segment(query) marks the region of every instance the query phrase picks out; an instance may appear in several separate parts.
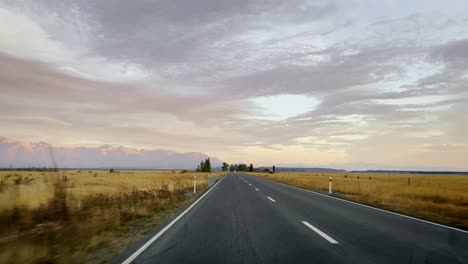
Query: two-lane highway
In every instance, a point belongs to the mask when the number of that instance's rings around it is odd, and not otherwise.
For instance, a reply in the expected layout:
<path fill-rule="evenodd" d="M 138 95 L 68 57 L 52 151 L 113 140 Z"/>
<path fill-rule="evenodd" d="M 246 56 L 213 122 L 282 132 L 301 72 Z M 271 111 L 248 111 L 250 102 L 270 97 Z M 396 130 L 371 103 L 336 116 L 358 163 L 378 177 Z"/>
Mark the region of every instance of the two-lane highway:
<path fill-rule="evenodd" d="M 225 177 L 204 197 L 147 247 L 127 260 L 137 263 L 468 263 L 468 233 L 424 222 L 332 198 L 259 178 L 236 173 L 231 173 Z"/>

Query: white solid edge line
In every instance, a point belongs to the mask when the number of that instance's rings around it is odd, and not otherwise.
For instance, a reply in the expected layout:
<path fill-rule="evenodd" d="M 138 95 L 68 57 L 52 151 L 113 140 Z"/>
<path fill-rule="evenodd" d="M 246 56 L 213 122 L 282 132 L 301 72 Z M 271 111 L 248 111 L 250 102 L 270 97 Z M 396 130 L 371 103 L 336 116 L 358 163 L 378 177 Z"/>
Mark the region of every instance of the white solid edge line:
<path fill-rule="evenodd" d="M 190 210 L 202 199 L 221 182 L 224 178 L 224 177 L 220 180 L 208 190 L 199 198 L 191 205 L 186 209 L 178 216 L 166 226 L 154 236 L 142 246 L 129 257 L 121 263 L 124 264 L 129 264 L 134 260 L 145 250 L 161 236 L 170 228 L 181 218 Z"/>
<path fill-rule="evenodd" d="M 294 186 L 289 185 L 271 180 L 267 179 L 264 179 L 271 182 L 289 187 L 300 190 L 312 193 L 316 195 L 324 196 L 325 197 L 352 204 L 368 208 L 394 215 L 400 216 L 406 218 L 414 220 L 433 225 L 440 227 L 441 227 L 468 234 L 468 231 L 467 231 L 453 227 L 448 226 L 441 224 L 436 223 L 418 218 L 394 212 L 389 211 L 387 210 L 374 207 L 343 199 L 319 193 L 315 191 L 305 189 Z"/>
<path fill-rule="evenodd" d="M 333 244 L 339 244 L 338 242 L 320 230 L 314 226 L 309 223 L 305 221 L 301 221 L 302 223 L 308 227 L 321 236 L 329 242 Z"/>
<path fill-rule="evenodd" d="M 257 188 L 254 189 L 257 191 L 259 191 L 259 189 Z"/>
<path fill-rule="evenodd" d="M 266 197 L 272 201 L 273 202 L 277 202 L 275 200 L 268 196 Z"/>

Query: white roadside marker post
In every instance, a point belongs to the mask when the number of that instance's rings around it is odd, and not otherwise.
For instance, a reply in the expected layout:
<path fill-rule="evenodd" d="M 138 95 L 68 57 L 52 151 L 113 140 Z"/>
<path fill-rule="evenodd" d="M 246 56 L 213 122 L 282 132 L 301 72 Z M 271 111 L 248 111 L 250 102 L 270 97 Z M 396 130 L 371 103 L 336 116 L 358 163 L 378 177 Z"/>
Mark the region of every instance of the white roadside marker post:
<path fill-rule="evenodd" d="M 332 194 L 332 178 L 330 175 L 329 180 L 329 194 Z"/>
<path fill-rule="evenodd" d="M 194 175 L 194 188 L 193 192 L 195 195 L 196 191 L 196 175 Z"/>

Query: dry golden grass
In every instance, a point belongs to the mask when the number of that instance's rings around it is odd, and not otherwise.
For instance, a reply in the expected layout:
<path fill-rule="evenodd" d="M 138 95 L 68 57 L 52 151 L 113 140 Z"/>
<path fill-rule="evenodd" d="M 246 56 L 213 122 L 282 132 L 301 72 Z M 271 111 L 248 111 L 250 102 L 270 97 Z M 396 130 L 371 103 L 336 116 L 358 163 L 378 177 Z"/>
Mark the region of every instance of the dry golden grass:
<path fill-rule="evenodd" d="M 62 171 L 58 174 L 54 172 L 36 172 L 0 171 L 0 180 L 3 184 L 0 191 L 0 210 L 7 208 L 20 207 L 34 208 L 46 203 L 54 196 L 54 185 L 58 177 L 60 181 L 65 176 L 67 180 L 66 185 L 68 194 L 79 200 L 83 197 L 94 194 L 126 192 L 136 189 L 155 188 L 161 188 L 162 185 L 167 185 L 169 190 L 174 190 L 175 184 L 184 185 L 176 188 L 183 188 L 193 186 L 193 176 L 198 174 L 198 184 L 200 188 L 206 181 L 207 175 L 217 175 L 217 173 L 184 173 L 168 171 L 123 171 L 112 173 L 102 170 L 83 170 L 81 171 Z M 29 183 L 15 184 L 14 180 L 20 177 L 27 179 L 34 179 Z"/>
<path fill-rule="evenodd" d="M 197 190 L 200 192 L 207 188 L 207 177 L 220 176 L 222 173 L 183 173 L 168 171 L 124 171 L 112 173 L 105 171 L 87 171 L 34 172 L 0 171 L 0 263 L 75 263 L 100 262 L 105 263 L 116 254 L 130 244 L 142 238 L 145 234 L 192 200 L 194 196 L 190 194 L 193 188 L 193 177 L 197 175 Z"/>
<path fill-rule="evenodd" d="M 250 173 L 251 175 L 260 176 L 268 179 L 311 190 L 328 190 L 328 178 L 333 177 L 333 190 L 335 194 L 350 200 L 386 209 L 468 230 L 468 175 L 443 175 L 409 174 L 341 173 L 304 173 L 298 172 L 292 173 L 283 172 L 274 174 L 256 173 Z"/>

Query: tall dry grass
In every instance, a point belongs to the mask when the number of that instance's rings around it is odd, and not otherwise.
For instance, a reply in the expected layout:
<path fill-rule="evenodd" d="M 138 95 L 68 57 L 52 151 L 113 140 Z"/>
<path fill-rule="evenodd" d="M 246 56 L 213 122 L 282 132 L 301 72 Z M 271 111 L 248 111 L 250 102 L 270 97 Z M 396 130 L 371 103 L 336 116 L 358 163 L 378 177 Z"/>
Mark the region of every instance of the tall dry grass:
<path fill-rule="evenodd" d="M 105 171 L 67 171 L 58 173 L 48 172 L 43 173 L 27 172 L 0 172 L 0 263 L 71 263 L 106 262 L 126 246 L 138 239 L 192 199 L 193 177 L 197 175 L 197 189 L 203 191 L 207 186 L 207 178 L 219 174 L 162 172 L 146 171 L 109 173 Z"/>
<path fill-rule="evenodd" d="M 344 173 L 292 173 L 283 172 L 274 174 L 254 173 L 249 174 L 259 176 L 272 180 L 311 190 L 328 190 L 328 180 L 331 176 L 335 195 L 354 201 L 433 221 L 468 230 L 468 175 L 442 175 L 408 174 Z"/>

